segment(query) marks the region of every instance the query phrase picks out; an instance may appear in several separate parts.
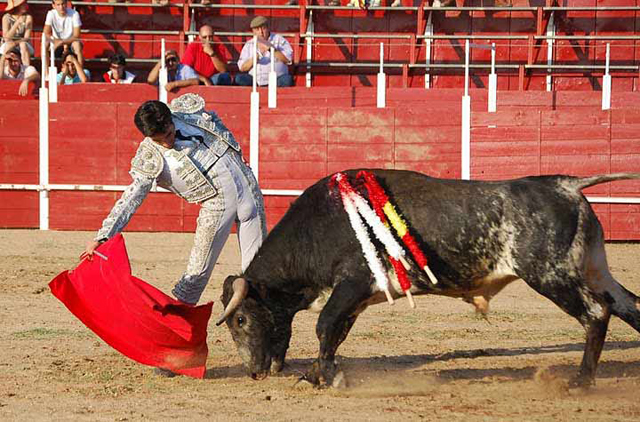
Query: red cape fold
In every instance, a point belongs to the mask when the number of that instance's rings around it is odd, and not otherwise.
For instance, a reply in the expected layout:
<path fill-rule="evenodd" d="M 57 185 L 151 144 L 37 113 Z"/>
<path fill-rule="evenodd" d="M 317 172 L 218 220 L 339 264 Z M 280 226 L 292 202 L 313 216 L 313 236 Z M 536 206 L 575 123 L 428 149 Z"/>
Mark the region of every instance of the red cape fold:
<path fill-rule="evenodd" d="M 95 254 L 92 261 L 84 260 L 75 269 L 62 272 L 49 283 L 52 293 L 82 322 L 113 348 L 128 357 L 143 364 L 168 369 L 177 373 L 197 378 L 204 378 L 208 352 L 207 341 L 207 326 L 212 310 L 213 302 L 194 307 L 182 303 L 166 295 L 146 282 L 131 275 L 131 269 L 123 237 L 118 235 L 98 247 L 99 254 L 106 256 L 106 260 Z"/>

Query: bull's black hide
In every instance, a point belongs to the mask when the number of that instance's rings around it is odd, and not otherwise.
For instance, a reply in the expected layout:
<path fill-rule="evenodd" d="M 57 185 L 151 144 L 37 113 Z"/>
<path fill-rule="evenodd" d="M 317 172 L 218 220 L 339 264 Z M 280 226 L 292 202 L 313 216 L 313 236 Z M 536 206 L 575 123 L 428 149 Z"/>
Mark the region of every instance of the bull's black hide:
<path fill-rule="evenodd" d="M 615 281 L 608 270 L 601 225 L 580 189 L 612 180 L 640 178 L 640 174 L 621 174 L 578 178 L 567 176 L 542 176 L 495 182 L 467 181 L 436 179 L 410 171 L 372 170 L 410 226 L 438 280 L 433 285 L 415 263 L 409 272 L 413 294 L 437 294 L 463 298 L 485 311 L 489 300 L 510 282 L 519 278 L 580 322 L 586 330 L 586 345 L 582 363 L 573 385 L 592 384 L 611 313 L 640 331 L 640 299 Z M 243 275 L 228 277 L 224 284 L 223 302 L 227 308 L 223 316 L 250 374 L 256 379 L 281 370 L 289 343 L 293 316 L 300 310 L 313 309 L 321 311 L 315 330 L 320 341 L 319 356 L 305 377 L 316 385 L 332 385 L 336 376 L 335 353 L 360 313 L 369 305 L 384 301 L 384 296 L 377 288 L 337 192 L 326 177 L 307 189 L 292 205 L 287 213 L 272 231 Z M 396 297 L 402 295 L 396 279 L 392 276 L 392 294 Z M 356 170 L 345 172 L 357 187 Z"/>

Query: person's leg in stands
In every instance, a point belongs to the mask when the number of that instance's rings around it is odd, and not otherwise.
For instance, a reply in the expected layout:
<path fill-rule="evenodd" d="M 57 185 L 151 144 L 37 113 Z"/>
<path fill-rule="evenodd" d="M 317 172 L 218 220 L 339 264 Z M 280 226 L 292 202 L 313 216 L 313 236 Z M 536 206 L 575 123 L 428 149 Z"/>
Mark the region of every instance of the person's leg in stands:
<path fill-rule="evenodd" d="M 280 75 L 277 79 L 277 86 L 280 87 L 289 87 L 293 86 L 293 79 L 292 75 L 288 74 L 283 74 L 285 75 Z"/>
<path fill-rule="evenodd" d="M 221 72 L 223 73 L 218 73 L 213 75 L 210 79 L 212 84 L 215 85 L 231 85 L 232 81 L 231 77 L 228 72 Z"/>
<path fill-rule="evenodd" d="M 71 46 L 73 51 L 76 55 L 79 62 L 83 67 L 84 65 L 84 59 L 82 50 L 83 44 L 79 41 L 74 41 Z"/>
<path fill-rule="evenodd" d="M 251 86 L 253 83 L 253 78 L 250 74 L 246 73 L 238 73 L 235 78 L 235 82 L 237 85 L 244 86 Z"/>

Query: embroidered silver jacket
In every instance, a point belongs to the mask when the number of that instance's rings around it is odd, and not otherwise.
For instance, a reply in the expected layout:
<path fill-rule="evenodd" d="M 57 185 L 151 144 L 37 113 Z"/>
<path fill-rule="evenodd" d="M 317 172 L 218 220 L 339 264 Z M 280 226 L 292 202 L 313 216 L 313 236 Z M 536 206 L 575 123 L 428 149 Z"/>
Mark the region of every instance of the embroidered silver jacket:
<path fill-rule="evenodd" d="M 142 141 L 131 163 L 130 173 L 132 181 L 110 212 L 97 234 L 96 239 L 109 238 L 123 230 L 126 225 L 151 190 L 154 183 L 175 193 L 191 203 L 201 203 L 215 196 L 217 192 L 212 181 L 216 174 L 213 168 L 218 159 L 230 149 L 241 154 L 240 148 L 233 136 L 220 120 L 216 113 L 204 111 L 204 99 L 194 94 L 186 94 L 173 100 L 170 107 L 178 136 L 173 148 L 165 148 L 147 137 Z"/>

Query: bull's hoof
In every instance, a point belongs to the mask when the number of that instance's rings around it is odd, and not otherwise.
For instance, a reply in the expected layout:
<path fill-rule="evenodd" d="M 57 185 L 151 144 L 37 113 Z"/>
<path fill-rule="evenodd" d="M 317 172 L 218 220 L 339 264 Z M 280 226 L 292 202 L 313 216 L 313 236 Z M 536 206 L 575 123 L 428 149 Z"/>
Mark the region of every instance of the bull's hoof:
<path fill-rule="evenodd" d="M 272 360 L 270 367 L 270 371 L 271 375 L 274 375 L 282 371 L 284 366 L 284 362 L 282 361 L 280 361 Z"/>
<path fill-rule="evenodd" d="M 346 387 L 346 381 L 343 371 L 338 372 L 336 362 L 324 362 L 322 363 L 315 361 L 309 371 L 297 382 L 307 382 L 313 385 L 317 388 L 325 388 L 329 387 L 338 388 L 342 388 Z"/>
<path fill-rule="evenodd" d="M 317 388 L 319 386 L 316 384 L 314 384 L 312 380 L 308 379 L 306 375 L 303 375 L 298 379 L 294 385 L 294 388 L 301 390 L 304 390 L 313 388 Z"/>
<path fill-rule="evenodd" d="M 347 388 L 347 381 L 343 371 L 339 371 L 335 376 L 331 385 L 334 388 L 339 389 L 343 389 Z"/>
<path fill-rule="evenodd" d="M 299 382 L 306 382 L 312 384 L 314 387 L 319 388 L 326 386 L 326 382 L 321 370 L 319 362 L 315 361 L 312 365 L 310 369 L 300 378 Z"/>
<path fill-rule="evenodd" d="M 311 371 L 310 371 L 305 374 L 299 378 L 298 383 L 307 383 L 312 385 L 315 387 L 320 388 L 322 385 L 322 379 L 315 373 Z"/>
<path fill-rule="evenodd" d="M 254 372 L 249 375 L 253 380 L 260 381 L 265 379 L 268 377 L 269 373 L 268 371 L 263 371 L 265 372 Z"/>
<path fill-rule="evenodd" d="M 568 384 L 568 387 L 572 389 L 578 388 L 583 389 L 588 389 L 595 386 L 595 381 L 594 377 L 579 374 L 571 379 Z"/>

